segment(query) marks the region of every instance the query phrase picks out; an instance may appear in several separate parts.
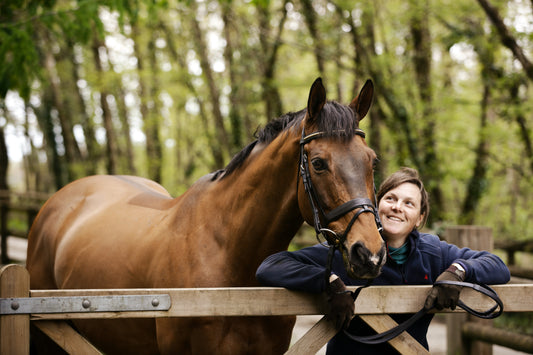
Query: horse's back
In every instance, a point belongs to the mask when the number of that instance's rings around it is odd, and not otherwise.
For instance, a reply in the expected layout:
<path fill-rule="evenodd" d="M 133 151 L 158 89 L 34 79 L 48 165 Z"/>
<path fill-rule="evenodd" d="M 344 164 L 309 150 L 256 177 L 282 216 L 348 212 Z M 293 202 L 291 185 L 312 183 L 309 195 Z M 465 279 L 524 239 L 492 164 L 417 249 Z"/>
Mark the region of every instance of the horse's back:
<path fill-rule="evenodd" d="M 154 182 L 140 177 L 99 175 L 85 178 L 72 182 L 57 192 L 44 204 L 35 220 L 28 237 L 27 267 L 30 273 L 32 288 L 71 288 L 78 285 L 64 284 L 68 277 L 74 271 L 75 263 L 83 267 L 83 261 L 95 257 L 86 267 L 85 273 L 74 274 L 79 280 L 82 288 L 97 287 L 97 285 L 91 285 L 88 274 L 104 266 L 99 264 L 110 260 L 105 257 L 111 257 L 111 252 L 120 256 L 119 248 L 128 251 L 128 239 L 135 240 L 135 231 L 142 233 L 143 229 L 147 229 L 151 226 L 139 227 L 133 222 L 142 223 L 143 220 L 156 219 L 170 206 L 172 200 L 165 188 Z M 116 262 L 120 263 L 120 258 L 116 256 Z"/>

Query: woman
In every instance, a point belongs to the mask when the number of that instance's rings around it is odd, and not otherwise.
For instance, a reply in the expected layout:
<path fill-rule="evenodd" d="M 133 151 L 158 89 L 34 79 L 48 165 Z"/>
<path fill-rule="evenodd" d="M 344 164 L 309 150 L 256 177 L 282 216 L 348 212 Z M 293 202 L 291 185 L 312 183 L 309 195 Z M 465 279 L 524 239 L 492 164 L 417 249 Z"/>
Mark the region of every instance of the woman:
<path fill-rule="evenodd" d="M 373 285 L 411 285 L 432 284 L 438 280 L 449 280 L 488 284 L 499 284 L 508 282 L 510 278 L 509 270 L 499 257 L 485 251 L 474 251 L 467 248 L 461 249 L 454 245 L 441 241 L 438 236 L 419 232 L 418 229 L 424 225 L 428 217 L 429 207 L 428 195 L 416 169 L 403 168 L 394 173 L 383 182 L 377 194 L 379 216 L 383 226 L 383 236 L 388 246 L 388 257 L 380 275 L 373 281 Z M 274 286 L 315 293 L 327 291 L 330 308 L 329 316 L 336 322 L 337 326 L 347 328 L 350 333 L 357 335 L 375 334 L 368 326 L 357 317 L 352 320 L 354 312 L 354 303 L 350 293 L 343 293 L 346 289 L 345 285 L 362 285 L 367 281 L 350 279 L 347 275 L 339 252 L 337 251 L 334 258 L 328 288 L 323 281 L 328 250 L 320 244 L 293 252 L 282 252 L 269 256 L 259 267 L 256 274 L 258 280 L 265 286 Z M 327 354 L 356 354 L 396 353 L 389 344 L 369 345 L 356 342 L 347 337 L 343 332 L 339 332 L 327 345 Z M 448 308 L 455 309 L 462 287 L 453 285 L 435 285 L 426 299 L 425 307 Z M 433 314 L 427 314 L 407 331 L 428 350 L 426 335 Z M 412 315 L 391 315 L 399 324 Z"/>

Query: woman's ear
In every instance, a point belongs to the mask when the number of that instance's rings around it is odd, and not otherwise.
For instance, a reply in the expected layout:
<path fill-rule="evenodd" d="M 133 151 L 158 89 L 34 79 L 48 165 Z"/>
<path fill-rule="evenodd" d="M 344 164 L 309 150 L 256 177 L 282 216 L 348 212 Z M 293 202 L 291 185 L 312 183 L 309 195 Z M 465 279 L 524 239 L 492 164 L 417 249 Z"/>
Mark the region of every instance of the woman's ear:
<path fill-rule="evenodd" d="M 424 218 L 424 213 L 421 213 L 418 218 L 416 225 L 415 223 L 415 227 L 417 230 L 420 226 Z"/>

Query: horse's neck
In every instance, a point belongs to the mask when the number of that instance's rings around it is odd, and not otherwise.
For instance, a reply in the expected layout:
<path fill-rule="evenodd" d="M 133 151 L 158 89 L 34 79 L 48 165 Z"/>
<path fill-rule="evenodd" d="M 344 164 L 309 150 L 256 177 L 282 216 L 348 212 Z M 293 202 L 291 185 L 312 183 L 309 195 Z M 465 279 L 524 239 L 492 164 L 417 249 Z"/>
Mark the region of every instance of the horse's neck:
<path fill-rule="evenodd" d="M 230 257 L 238 258 L 243 266 L 256 267 L 265 257 L 275 252 L 286 249 L 290 241 L 301 225 L 303 220 L 298 208 L 297 193 L 297 186 L 299 137 L 287 133 L 276 139 L 265 147 L 260 147 L 248 158 L 243 167 L 215 184 L 209 192 L 211 201 L 219 209 L 218 213 L 223 215 L 223 223 L 217 226 L 217 233 L 226 240 L 220 242 L 225 244 L 224 249 Z"/>

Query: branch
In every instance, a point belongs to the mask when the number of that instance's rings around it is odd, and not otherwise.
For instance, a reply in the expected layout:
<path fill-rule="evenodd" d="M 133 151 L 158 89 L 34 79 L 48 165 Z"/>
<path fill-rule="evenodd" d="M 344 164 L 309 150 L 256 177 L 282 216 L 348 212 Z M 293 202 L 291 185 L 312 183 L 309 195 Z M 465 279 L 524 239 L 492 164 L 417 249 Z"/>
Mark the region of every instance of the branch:
<path fill-rule="evenodd" d="M 518 44 L 505 25 L 496 8 L 489 4 L 488 0 L 478 0 L 478 2 L 485 11 L 491 22 L 495 26 L 500 37 L 503 45 L 510 49 L 514 56 L 522 65 L 526 73 L 530 80 L 533 80 L 533 65 L 526 56 L 522 49 Z"/>

